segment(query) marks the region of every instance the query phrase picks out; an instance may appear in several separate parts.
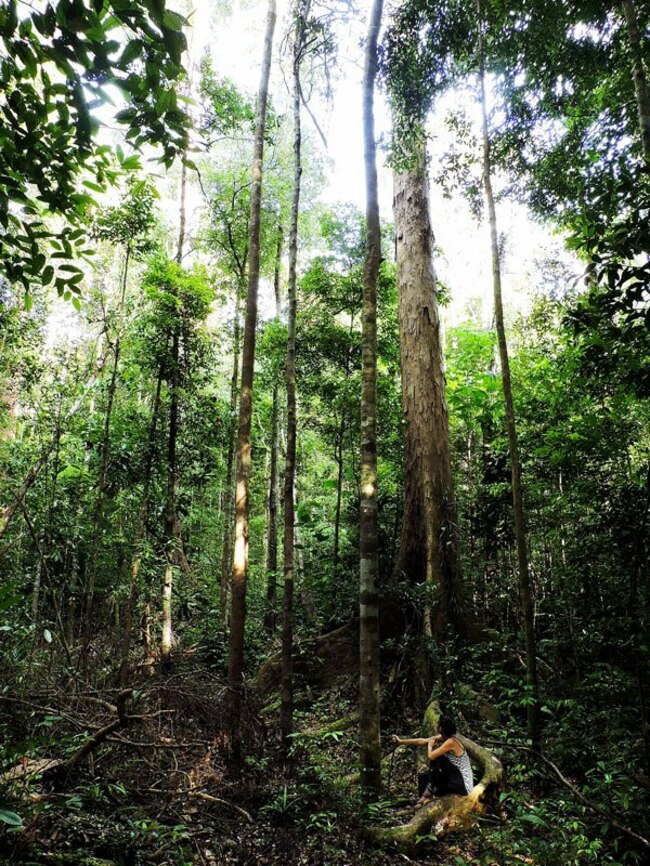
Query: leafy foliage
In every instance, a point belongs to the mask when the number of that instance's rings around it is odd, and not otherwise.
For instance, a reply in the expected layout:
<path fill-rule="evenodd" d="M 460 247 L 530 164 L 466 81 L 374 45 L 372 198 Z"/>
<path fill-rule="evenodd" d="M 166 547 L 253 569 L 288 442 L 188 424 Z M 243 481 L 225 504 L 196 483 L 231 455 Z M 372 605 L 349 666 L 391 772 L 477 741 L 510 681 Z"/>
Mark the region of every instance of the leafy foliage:
<path fill-rule="evenodd" d="M 0 10 L 0 37 L 2 41 L 2 62 L 0 66 L 0 227 L 0 254 L 4 276 L 13 283 L 21 282 L 28 294 L 33 283 L 53 284 L 59 294 L 78 293 L 83 271 L 66 261 L 89 252 L 84 226 L 89 208 L 94 207 L 93 193 L 102 191 L 117 178 L 118 171 L 110 157 L 111 146 L 96 142 L 100 126 L 97 109 L 113 102 L 111 88 L 118 88 L 128 102 L 115 116 L 125 127 L 126 139 L 137 149 L 146 142 L 163 146 L 162 161 L 169 166 L 176 153 L 187 148 L 187 120 L 177 101 L 175 83 L 183 73 L 182 55 L 186 47 L 182 16 L 167 9 L 164 0 L 137 2 L 98 2 L 91 0 L 59 0 L 26 12 L 15 0 L 7 0 Z M 62 215 L 69 224 L 54 233 L 45 220 L 47 214 Z M 137 157 L 118 154 L 123 170 L 138 166 Z"/>

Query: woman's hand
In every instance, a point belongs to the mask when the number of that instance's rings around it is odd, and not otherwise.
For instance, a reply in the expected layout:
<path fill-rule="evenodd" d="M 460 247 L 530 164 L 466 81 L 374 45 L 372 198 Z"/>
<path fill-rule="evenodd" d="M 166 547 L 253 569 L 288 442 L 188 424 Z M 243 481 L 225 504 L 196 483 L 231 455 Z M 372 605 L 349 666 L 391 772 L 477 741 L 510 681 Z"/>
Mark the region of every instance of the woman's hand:
<path fill-rule="evenodd" d="M 402 741 L 401 741 L 400 737 L 396 735 L 392 735 L 392 741 L 395 746 L 400 745 Z"/>

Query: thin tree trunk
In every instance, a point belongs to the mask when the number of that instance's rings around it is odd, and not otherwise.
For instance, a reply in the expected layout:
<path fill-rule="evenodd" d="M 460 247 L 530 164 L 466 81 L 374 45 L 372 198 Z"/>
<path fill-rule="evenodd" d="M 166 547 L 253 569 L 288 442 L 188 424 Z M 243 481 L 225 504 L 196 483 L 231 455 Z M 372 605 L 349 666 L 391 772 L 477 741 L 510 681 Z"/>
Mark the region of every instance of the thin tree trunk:
<path fill-rule="evenodd" d="M 342 416 L 337 436 L 335 459 L 337 464 L 337 476 L 336 499 L 334 530 L 334 546 L 333 569 L 335 581 L 338 576 L 340 552 L 340 528 L 342 504 L 343 472 L 344 467 L 343 454 L 343 446 L 345 431 L 345 418 Z"/>
<path fill-rule="evenodd" d="M 492 256 L 495 318 L 500 357 L 512 478 L 512 494 L 518 565 L 519 586 L 522 605 L 526 654 L 527 682 L 530 700 L 527 704 L 528 734 L 535 749 L 539 749 L 541 740 L 539 690 L 536 655 L 533 590 L 530 576 L 521 477 L 521 469 L 512 391 L 508 351 L 503 312 L 500 260 L 499 252 L 496 213 L 491 176 L 491 155 L 485 83 L 485 61 L 481 1 L 476 0 L 478 24 L 479 74 L 483 148 L 483 180 L 489 220 Z"/>
<path fill-rule="evenodd" d="M 167 466 L 168 474 L 164 532 L 166 551 L 166 561 L 163 584 L 162 605 L 161 663 L 165 667 L 169 667 L 171 663 L 172 637 L 172 597 L 174 568 L 178 561 L 178 544 L 180 532 L 176 512 L 176 494 L 178 482 L 178 474 L 176 450 L 178 433 L 179 373 L 179 335 L 176 330 L 172 335 L 172 345 L 170 395 L 170 410 L 167 457 Z"/>
<path fill-rule="evenodd" d="M 647 684 L 648 656 L 647 641 L 643 640 L 647 632 L 647 622 L 644 621 L 643 608 L 639 598 L 639 579 L 643 562 L 647 563 L 646 545 L 648 524 L 650 516 L 650 462 L 646 474 L 646 497 L 639 527 L 637 532 L 630 573 L 629 604 L 633 635 L 633 660 L 635 671 L 640 714 L 640 729 L 643 736 L 645 764 L 645 771 L 650 773 L 650 736 L 649 709 L 647 703 Z"/>
<path fill-rule="evenodd" d="M 634 0 L 622 0 L 622 4 L 626 22 L 630 52 L 632 57 L 634 83 L 636 96 L 640 130 L 643 153 L 646 161 L 650 161 L 650 93 L 643 59 L 642 44 Z"/>
<path fill-rule="evenodd" d="M 244 631 L 246 615 L 246 594 L 248 563 L 248 517 L 251 452 L 251 429 L 255 348 L 260 261 L 260 226 L 264 139 L 273 36 L 276 19 L 276 1 L 269 0 L 257 107 L 250 207 L 249 244 L 250 255 L 249 264 L 247 304 L 242 353 L 242 369 L 237 454 L 235 516 L 235 540 L 233 562 L 232 607 L 228 675 L 231 688 L 230 729 L 233 741 L 239 739 L 238 730 L 240 726 L 244 654 Z"/>
<path fill-rule="evenodd" d="M 83 656 L 86 657 L 89 642 L 92 632 L 93 617 L 92 613 L 101 534 L 101 524 L 103 515 L 104 497 L 107 482 L 110 447 L 110 431 L 113 408 L 117 385 L 117 379 L 121 349 L 121 340 L 119 330 L 113 346 L 113 363 L 107 395 L 99 473 L 92 527 L 92 541 L 90 558 L 84 593 L 84 617 Z M 123 314 L 131 253 L 131 245 L 127 242 L 119 306 L 120 317 Z"/>
<path fill-rule="evenodd" d="M 445 395 L 445 381 L 440 340 L 440 325 L 433 262 L 433 235 L 430 222 L 426 157 L 422 146 L 412 167 L 394 175 L 394 197 L 402 384 L 402 409 L 405 420 L 405 496 L 401 543 L 394 574 L 396 579 L 406 578 L 413 583 L 427 582 L 438 595 L 436 620 L 432 622 L 430 613 L 425 612 L 422 630 L 440 632 L 449 621 L 460 635 L 470 632 L 470 624 L 464 598 L 458 550 L 458 532 L 450 451 L 449 429 Z"/>
<path fill-rule="evenodd" d="M 282 645 L 281 723 L 282 742 L 286 753 L 290 742 L 289 738 L 293 730 L 293 608 L 295 568 L 294 559 L 295 537 L 295 490 L 297 425 L 295 357 L 296 351 L 296 277 L 298 233 L 302 167 L 301 159 L 300 66 L 304 44 L 308 4 L 303 0 L 297 0 L 293 61 L 293 87 L 294 159 L 293 191 L 288 244 L 288 280 L 287 285 L 288 325 L 286 364 L 287 418 L 287 440 L 284 483 L 284 532 L 283 543 L 284 577 Z"/>
<path fill-rule="evenodd" d="M 171 664 L 172 640 L 172 600 L 174 569 L 181 561 L 182 555 L 181 550 L 180 523 L 176 511 L 177 490 L 179 478 L 177 460 L 177 445 L 179 421 L 180 358 L 181 322 L 173 322 L 170 391 L 170 406 L 167 463 L 168 472 L 164 532 L 166 552 L 166 559 L 162 595 L 161 663 L 164 668 L 169 668 Z M 180 214 L 178 244 L 176 259 L 178 266 L 182 265 L 185 230 L 186 166 L 183 161 L 180 195 Z"/>
<path fill-rule="evenodd" d="M 144 484 L 136 526 L 130 574 L 130 591 L 124 614 L 124 626 L 122 639 L 121 658 L 119 677 L 119 684 L 121 688 L 126 687 L 129 677 L 129 657 L 135 610 L 138 594 L 138 580 L 142 556 L 142 547 L 146 531 L 146 525 L 149 509 L 149 504 L 151 481 L 151 475 L 156 447 L 156 435 L 164 370 L 164 361 L 161 360 L 152 410 L 144 469 Z"/>
<path fill-rule="evenodd" d="M 379 212 L 374 115 L 374 90 L 377 71 L 377 44 L 383 8 L 383 0 L 374 0 L 370 16 L 366 46 L 363 85 L 363 114 L 367 241 L 363 285 L 361 411 L 361 486 L 360 509 L 360 677 L 359 681 L 360 715 L 361 784 L 366 794 L 378 795 L 381 785 L 379 618 L 377 583 L 378 565 L 377 510 L 377 284 L 381 256 L 381 233 Z"/>
<path fill-rule="evenodd" d="M 54 453 L 51 470 L 51 479 L 46 521 L 46 525 L 43 531 L 41 547 L 33 584 L 32 599 L 32 618 L 34 626 L 36 627 L 39 615 L 40 596 L 44 561 L 49 549 L 53 522 L 54 507 L 60 462 L 61 420 L 62 403 L 59 397 L 54 436 L 55 443 L 54 448 Z M 53 602 L 56 607 L 56 598 L 53 596 Z M 35 629 L 35 634 L 38 634 L 38 629 Z M 65 640 L 64 634 L 61 639 Z"/>
<path fill-rule="evenodd" d="M 180 201 L 179 218 L 179 229 L 177 253 L 175 258 L 178 264 L 182 266 L 184 245 L 186 230 L 186 195 L 187 175 L 186 154 L 184 153 L 182 158 L 181 169 Z"/>
<path fill-rule="evenodd" d="M 265 626 L 270 632 L 274 633 L 277 625 L 277 572 L 278 546 L 277 541 L 278 519 L 278 467 L 279 445 L 279 389 L 278 382 L 274 380 L 273 388 L 272 409 L 271 452 L 268 503 L 269 522 L 268 527 L 268 543 L 266 572 L 267 576 L 267 594 L 266 603 Z M 281 301 L 280 290 L 280 273 L 283 239 L 282 227 L 278 225 L 278 238 L 276 252 L 274 279 L 274 288 L 276 308 L 276 318 L 279 322 Z"/>
<path fill-rule="evenodd" d="M 222 623 L 227 625 L 228 615 L 228 606 L 229 586 L 232 575 L 234 494 L 233 481 L 235 454 L 236 415 L 239 372 L 240 334 L 240 312 L 241 290 L 238 282 L 234 322 L 233 343 L 233 367 L 231 379 L 230 404 L 230 411 L 229 416 L 230 422 L 228 444 L 225 488 L 224 523 L 222 537 L 220 596 L 220 610 Z"/>

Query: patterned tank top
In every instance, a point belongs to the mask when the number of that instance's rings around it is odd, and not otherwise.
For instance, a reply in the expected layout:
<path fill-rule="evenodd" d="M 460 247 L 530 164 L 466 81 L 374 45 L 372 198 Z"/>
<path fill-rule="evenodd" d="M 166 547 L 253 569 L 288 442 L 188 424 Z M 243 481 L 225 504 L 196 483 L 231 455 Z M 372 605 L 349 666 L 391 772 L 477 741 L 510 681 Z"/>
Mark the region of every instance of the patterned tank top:
<path fill-rule="evenodd" d="M 474 786 L 473 773 L 467 752 L 464 748 L 463 752 L 460 756 L 456 756 L 453 751 L 446 752 L 446 757 L 449 759 L 453 766 L 457 768 L 461 775 L 464 783 L 467 794 L 471 792 Z"/>

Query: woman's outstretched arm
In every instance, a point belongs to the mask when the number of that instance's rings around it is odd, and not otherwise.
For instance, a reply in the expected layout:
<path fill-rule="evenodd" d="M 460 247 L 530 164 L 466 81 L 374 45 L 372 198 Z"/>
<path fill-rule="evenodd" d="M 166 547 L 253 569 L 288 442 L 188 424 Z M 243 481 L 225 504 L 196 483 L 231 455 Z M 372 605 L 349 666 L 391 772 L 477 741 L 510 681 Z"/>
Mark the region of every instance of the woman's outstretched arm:
<path fill-rule="evenodd" d="M 428 746 L 441 740 L 439 736 L 428 738 L 401 738 L 397 735 L 393 735 L 393 743 L 396 745 Z"/>

